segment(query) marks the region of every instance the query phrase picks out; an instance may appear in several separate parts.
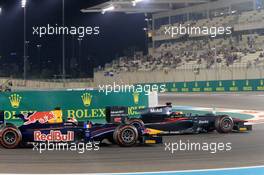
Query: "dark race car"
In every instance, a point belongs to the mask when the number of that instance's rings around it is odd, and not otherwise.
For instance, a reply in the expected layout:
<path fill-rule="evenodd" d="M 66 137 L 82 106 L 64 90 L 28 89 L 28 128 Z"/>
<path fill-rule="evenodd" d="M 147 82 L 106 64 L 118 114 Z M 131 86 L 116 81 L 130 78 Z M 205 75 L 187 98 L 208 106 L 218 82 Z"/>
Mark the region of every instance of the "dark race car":
<path fill-rule="evenodd" d="M 243 132 L 252 130 L 252 125 L 246 125 L 247 121 L 236 118 L 233 118 L 227 115 L 216 115 L 212 114 L 198 115 L 186 115 L 181 112 L 173 112 L 172 108 L 171 103 L 166 104 L 168 105 L 157 107 L 147 108 L 139 111 L 140 115 L 140 119 L 144 122 L 145 126 L 149 128 L 154 129 L 160 134 L 177 134 L 200 133 L 205 133 L 215 131 L 215 130 L 220 133 Z"/>
<path fill-rule="evenodd" d="M 21 118 L 24 122 L 24 125 L 18 127 L 10 123 L 6 123 L 4 119 L 4 111 L 0 112 L 0 142 L 3 147 L 11 149 L 16 148 L 22 145 L 38 142 L 65 142 L 70 143 L 74 142 L 77 143 L 84 142 L 84 143 L 97 141 L 101 141 L 107 139 L 113 143 L 126 147 L 133 146 L 138 143 L 147 144 L 162 143 L 162 137 L 151 134 L 152 130 L 147 128 L 143 125 L 138 126 L 131 122 L 127 122 L 127 108 L 118 107 L 114 108 L 106 108 L 106 116 L 107 124 L 94 124 L 90 122 L 79 122 L 72 120 L 65 122 L 62 121 L 62 111 L 57 109 L 57 110 L 46 112 L 37 112 L 26 115 L 18 115 L 17 117 Z"/>

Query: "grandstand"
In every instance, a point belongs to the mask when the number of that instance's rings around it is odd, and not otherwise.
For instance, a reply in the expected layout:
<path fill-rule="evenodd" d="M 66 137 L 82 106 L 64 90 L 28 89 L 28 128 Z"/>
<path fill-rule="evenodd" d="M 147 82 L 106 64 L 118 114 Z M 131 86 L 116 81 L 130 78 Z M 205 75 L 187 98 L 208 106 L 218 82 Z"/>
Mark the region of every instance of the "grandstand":
<path fill-rule="evenodd" d="M 66 80 L 59 79 L 55 79 L 35 80 L 25 80 L 10 78 L 0 78 L 0 92 L 3 91 L 23 90 L 42 90 L 51 89 L 55 90 L 68 89 L 72 89 L 85 88 L 92 87 L 94 86 L 93 79 L 64 79 Z"/>
<path fill-rule="evenodd" d="M 98 84 L 115 82 L 126 83 L 155 82 L 182 81 L 206 80 L 247 79 L 262 78 L 264 66 L 264 0 L 217 0 L 219 1 L 206 2 L 162 12 L 157 12 L 152 14 L 152 24 L 148 30 L 151 42 L 148 55 L 136 54 L 132 57 L 125 56 L 106 64 L 104 68 L 97 69 L 95 75 L 95 83 Z M 165 28 L 172 26 L 180 26 L 178 25 L 201 27 L 205 26 L 224 27 L 228 26 L 232 28 L 232 35 L 223 34 L 213 38 L 208 35 L 178 35 L 173 37 L 166 35 Z"/>
<path fill-rule="evenodd" d="M 124 83 L 128 84 L 139 83 L 166 82 L 202 81 L 215 80 L 252 79 L 263 78 L 264 64 L 264 0 L 161 0 L 150 0 L 146 1 L 142 0 L 135 1 L 129 0 L 112 0 L 80 11 L 85 12 L 100 12 L 104 13 L 113 12 L 124 12 L 128 14 L 135 13 L 146 13 L 146 16 L 151 15 L 151 20 L 148 20 L 147 31 L 149 43 L 148 54 L 144 56 L 142 52 L 137 52 L 132 56 L 123 56 L 108 63 L 104 67 L 100 67 L 95 69 L 94 79 L 45 80 L 19 80 L 7 78 L 0 79 L 0 85 L 6 86 L 7 82 L 12 81 L 12 88 L 38 89 L 57 88 L 75 88 L 96 87 L 100 84 Z M 173 37 L 166 35 L 166 28 L 180 25 L 185 26 L 201 27 L 232 27 L 232 34 L 225 34 L 216 36 L 191 34 L 183 35 L 178 34 Z"/>

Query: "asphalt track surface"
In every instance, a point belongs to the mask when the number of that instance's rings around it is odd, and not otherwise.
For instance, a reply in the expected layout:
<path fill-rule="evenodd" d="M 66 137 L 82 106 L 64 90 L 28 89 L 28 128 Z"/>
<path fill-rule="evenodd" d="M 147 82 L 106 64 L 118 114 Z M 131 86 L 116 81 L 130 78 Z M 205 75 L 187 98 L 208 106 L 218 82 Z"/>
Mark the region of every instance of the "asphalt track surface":
<path fill-rule="evenodd" d="M 175 105 L 191 106 L 202 107 L 215 107 L 220 108 L 241 109 L 260 110 L 264 111 L 264 94 L 263 92 L 255 93 L 244 93 L 240 92 L 242 93 L 222 93 L 212 94 L 208 93 L 198 94 L 192 93 L 194 94 L 177 94 L 169 93 L 163 94 L 159 96 L 159 102 L 160 104 L 164 104 L 167 102 L 172 102 L 174 106 Z"/>
<path fill-rule="evenodd" d="M 130 148 L 121 148 L 117 146 L 107 146 L 101 147 L 99 151 L 87 152 L 83 154 L 69 151 L 59 152 L 45 152 L 41 154 L 31 149 L 22 149 L 8 150 L 0 148 L 0 173 L 106 173 L 164 171 L 200 169 L 223 168 L 246 166 L 251 166 L 264 165 L 264 124 L 254 126 L 253 131 L 249 133 L 244 133 L 220 134 L 216 133 L 196 135 L 188 135 L 168 136 L 163 138 L 165 143 L 178 143 L 181 141 L 186 143 L 190 142 L 195 143 L 214 143 L 216 142 L 231 143 L 232 151 L 219 151 L 214 154 L 209 151 L 176 151 L 172 154 L 169 150 L 165 151 L 165 145 L 141 146 Z M 259 94 L 251 94 L 227 95 L 223 94 L 213 95 L 199 95 L 195 94 L 191 95 L 187 95 L 164 94 L 159 97 L 160 102 L 163 103 L 170 101 L 175 105 L 189 105 L 205 107 L 211 107 L 211 105 L 220 105 L 216 107 L 224 107 L 242 109 L 256 109 L 261 110 L 263 107 L 264 97 Z"/>

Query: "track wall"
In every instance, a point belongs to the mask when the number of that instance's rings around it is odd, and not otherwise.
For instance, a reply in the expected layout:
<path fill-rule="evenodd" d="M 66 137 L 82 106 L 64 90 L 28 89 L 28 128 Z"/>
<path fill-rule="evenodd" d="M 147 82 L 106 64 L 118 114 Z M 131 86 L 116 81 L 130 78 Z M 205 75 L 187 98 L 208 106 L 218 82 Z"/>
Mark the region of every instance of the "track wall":
<path fill-rule="evenodd" d="M 105 106 L 129 106 L 129 114 L 132 116 L 136 114 L 136 110 L 142 108 L 147 107 L 149 103 L 149 97 L 142 93 L 111 93 L 107 95 L 105 93 L 101 93 L 95 90 L 85 91 L 29 91 L 6 93 L 0 93 L 0 110 L 5 110 L 5 120 L 20 124 L 21 120 L 13 116 L 19 113 L 27 113 L 37 111 L 48 111 L 52 110 L 57 107 L 61 108 L 63 111 L 63 116 L 65 120 L 68 117 L 74 117 L 80 121 L 84 120 L 101 121 L 105 118 Z"/>

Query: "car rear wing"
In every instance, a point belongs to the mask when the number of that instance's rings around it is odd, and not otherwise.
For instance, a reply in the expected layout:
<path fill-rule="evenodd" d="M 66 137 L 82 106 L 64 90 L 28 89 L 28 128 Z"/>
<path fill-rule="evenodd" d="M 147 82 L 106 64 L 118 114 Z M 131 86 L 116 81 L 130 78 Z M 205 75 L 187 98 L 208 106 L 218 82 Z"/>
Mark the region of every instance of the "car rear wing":
<path fill-rule="evenodd" d="M 4 116 L 4 111 L 0 111 L 0 125 L 1 125 L 5 123 Z"/>

